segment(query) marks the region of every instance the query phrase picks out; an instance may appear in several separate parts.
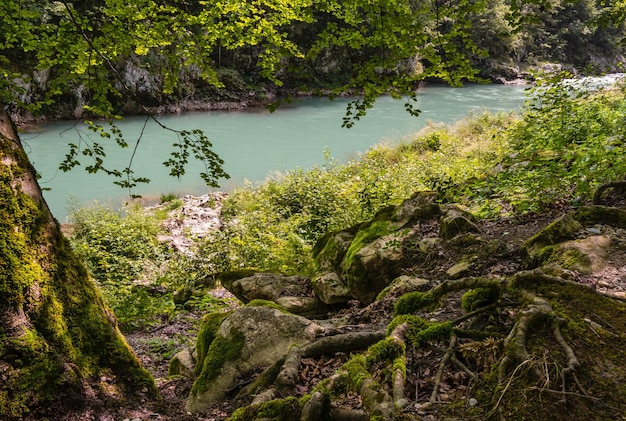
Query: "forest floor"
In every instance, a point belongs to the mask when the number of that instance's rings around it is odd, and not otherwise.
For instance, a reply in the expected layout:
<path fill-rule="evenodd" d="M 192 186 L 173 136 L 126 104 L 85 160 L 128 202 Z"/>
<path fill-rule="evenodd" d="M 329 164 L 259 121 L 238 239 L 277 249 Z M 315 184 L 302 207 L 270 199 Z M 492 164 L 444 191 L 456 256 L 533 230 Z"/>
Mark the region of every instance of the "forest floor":
<path fill-rule="evenodd" d="M 127 407 L 122 407 L 97 420 L 142 421 L 146 420 L 219 421 L 227 419 L 238 406 L 237 402 L 227 401 L 202 414 L 190 414 L 185 409 L 185 403 L 193 383 L 192 379 L 183 377 L 167 378 L 170 358 L 184 347 L 193 346 L 203 314 L 191 312 L 181 312 L 176 318 L 149 329 L 126 333 L 126 339 L 144 365 L 155 377 L 161 398 L 158 402 L 129 402 Z M 476 276 L 505 277 L 522 270 L 519 248 L 523 242 L 567 210 L 562 209 L 553 213 L 517 219 L 503 219 L 479 222 L 482 238 L 503 240 L 512 252 L 505 257 L 494 257 L 480 266 L 480 273 L 470 274 Z M 420 416 L 423 420 L 436 421 L 436 416 L 416 402 L 423 401 L 434 383 L 442 354 L 430 349 L 418 350 L 421 363 L 419 370 L 408 375 L 406 392 L 412 404 L 405 410 Z M 340 311 L 340 315 L 350 320 L 350 325 L 359 330 L 364 330 L 373 325 L 386 325 L 392 318 L 392 304 L 377 301 L 366 307 L 360 306 L 356 301 Z M 331 357 L 302 360 L 300 380 L 296 388 L 298 394 L 308 393 L 315 384 L 331 374 L 347 360 L 348 355 L 335 354 Z M 613 256 L 613 267 L 622 268 L 620 273 L 608 272 L 592 276 L 574 276 L 576 281 L 590 285 L 600 292 L 626 298 L 626 254 Z M 450 371 L 445 374 L 440 387 L 440 402 L 468 396 L 468 380 L 461 371 Z M 435 257 L 427 272 L 416 272 L 414 268 L 407 268 L 407 274 L 436 281 L 445 280 L 445 273 L 455 258 L 444 251 Z M 430 315 L 431 319 L 450 320 L 462 314 L 459 295 L 447 301 L 446 305 Z M 235 305 L 236 301 L 229 292 L 221 287 L 210 292 L 218 298 L 228 300 Z M 346 395 L 343 404 L 355 408 L 361 408 L 360 398 L 355 395 Z"/>

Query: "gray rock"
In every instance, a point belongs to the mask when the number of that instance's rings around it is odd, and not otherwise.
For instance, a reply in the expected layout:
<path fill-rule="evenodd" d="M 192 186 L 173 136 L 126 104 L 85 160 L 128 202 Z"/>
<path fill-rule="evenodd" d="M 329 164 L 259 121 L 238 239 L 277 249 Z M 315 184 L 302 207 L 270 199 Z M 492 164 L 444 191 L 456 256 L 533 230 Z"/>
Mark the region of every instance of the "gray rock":
<path fill-rule="evenodd" d="M 379 212 L 374 219 L 342 231 L 327 235 L 320 240 L 314 250 L 319 271 L 315 278 L 315 291 L 325 303 L 345 301 L 349 295 L 368 305 L 400 274 L 400 270 L 405 266 L 407 257 L 404 246 L 407 241 L 413 240 L 420 231 L 419 221 L 431 219 L 440 216 L 440 208 L 434 201 L 436 194 L 432 192 L 419 192 L 399 205 L 387 207 Z M 349 294 L 345 292 L 348 287 Z"/>
<path fill-rule="evenodd" d="M 238 378 L 246 373 L 270 366 L 284 356 L 292 345 L 305 346 L 324 330 L 321 326 L 305 318 L 269 307 L 259 306 L 245 306 L 236 310 L 222 322 L 215 338 L 212 342 L 206 357 L 207 361 L 198 362 L 203 368 L 195 383 L 186 405 L 187 410 L 191 412 L 202 412 L 224 399 L 228 390 L 235 386 Z"/>
<path fill-rule="evenodd" d="M 451 279 L 458 279 L 468 275 L 471 269 L 472 265 L 469 261 L 462 261 L 450 267 L 446 272 L 446 275 Z"/>
<path fill-rule="evenodd" d="M 250 276 L 247 276 L 222 284 L 232 293 L 245 304 L 257 299 L 271 301 L 280 305 L 292 313 L 304 316 L 315 316 L 326 313 L 327 309 L 323 302 L 314 294 L 313 287 L 309 279 L 301 276 L 289 276 L 280 274 L 268 273 L 255 273 Z"/>
<path fill-rule="evenodd" d="M 474 232 L 480 232 L 480 230 L 476 224 L 476 219 L 472 214 L 462 209 L 457 205 L 450 204 L 442 206 L 442 215 L 439 222 L 439 234 L 442 239 L 450 239 L 461 233 Z"/>
<path fill-rule="evenodd" d="M 392 281 L 393 282 L 378 295 L 377 300 L 379 300 L 387 296 L 393 296 L 398 297 L 409 292 L 420 291 L 426 289 L 430 282 L 429 280 L 405 275 L 401 275 Z"/>
<path fill-rule="evenodd" d="M 336 272 L 324 272 L 317 275 L 312 281 L 313 288 L 318 297 L 326 304 L 339 304 L 347 302 L 353 298 L 350 292 L 350 288 L 343 281 Z"/>
<path fill-rule="evenodd" d="M 194 373 L 196 361 L 193 357 L 193 353 L 190 348 L 186 348 L 176 354 L 170 361 L 168 369 L 168 376 L 172 376 L 179 375 L 190 378 L 196 377 Z"/>

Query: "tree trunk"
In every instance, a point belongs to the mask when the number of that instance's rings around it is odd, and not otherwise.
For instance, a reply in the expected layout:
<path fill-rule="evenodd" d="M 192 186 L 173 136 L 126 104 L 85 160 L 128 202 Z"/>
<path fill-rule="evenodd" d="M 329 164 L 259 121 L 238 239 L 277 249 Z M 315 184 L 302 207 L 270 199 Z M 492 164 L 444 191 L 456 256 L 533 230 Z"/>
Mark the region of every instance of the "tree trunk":
<path fill-rule="evenodd" d="M 57 419 L 70 409 L 75 411 L 96 405 L 110 405 L 112 401 L 126 399 L 132 394 L 140 393 L 154 395 L 156 391 L 153 379 L 141 365 L 118 330 L 114 317 L 103 301 L 81 262 L 77 258 L 61 233 L 58 222 L 53 218 L 44 200 L 36 179 L 36 174 L 23 149 L 14 124 L 6 112 L 0 106 L 0 419 L 38 419 L 52 415 Z"/>

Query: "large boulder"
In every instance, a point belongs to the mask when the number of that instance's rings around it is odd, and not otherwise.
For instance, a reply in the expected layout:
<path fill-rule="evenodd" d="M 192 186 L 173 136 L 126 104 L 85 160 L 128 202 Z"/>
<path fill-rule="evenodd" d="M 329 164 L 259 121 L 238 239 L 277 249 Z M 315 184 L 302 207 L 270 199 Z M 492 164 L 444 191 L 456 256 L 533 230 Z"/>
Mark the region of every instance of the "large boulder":
<path fill-rule="evenodd" d="M 434 202 L 436 195 L 431 192 L 419 192 L 399 205 L 387 207 L 379 212 L 373 220 L 327 235 L 320 240 L 314 249 L 314 255 L 319 271 L 314 278 L 314 287 L 318 295 L 327 303 L 347 302 L 351 297 L 368 304 L 375 300 L 376 296 L 398 276 L 407 262 L 407 251 L 404 246 L 410 241 L 414 242 L 421 231 L 421 222 L 435 220 L 440 214 L 440 206 Z"/>
<path fill-rule="evenodd" d="M 198 363 L 202 370 L 195 381 L 186 405 L 187 410 L 195 413 L 204 411 L 225 398 L 228 391 L 236 389 L 237 381 L 248 374 L 270 366 L 285 356 L 292 345 L 301 347 L 313 341 L 317 335 L 323 331 L 322 327 L 306 318 L 285 312 L 271 306 L 255 306 L 240 307 L 218 324 L 210 323 L 204 324 L 198 337 L 197 348 L 206 350 L 206 352 L 198 352 Z"/>

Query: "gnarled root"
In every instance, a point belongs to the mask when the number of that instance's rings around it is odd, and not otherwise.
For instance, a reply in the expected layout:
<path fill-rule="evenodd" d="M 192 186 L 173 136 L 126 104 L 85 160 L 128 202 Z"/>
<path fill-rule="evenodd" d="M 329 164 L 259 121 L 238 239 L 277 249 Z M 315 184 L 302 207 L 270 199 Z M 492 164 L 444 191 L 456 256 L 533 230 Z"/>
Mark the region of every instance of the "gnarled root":
<path fill-rule="evenodd" d="M 529 304 L 523 312 L 504 342 L 505 354 L 499 365 L 499 384 L 503 385 L 507 383 L 503 396 L 515 374 L 525 365 L 543 386 L 539 389 L 547 389 L 550 385 L 550 380 L 548 374 L 542 371 L 532 355 L 528 351 L 527 347 L 530 330 L 539 323 L 549 323 L 553 335 L 556 341 L 563 350 L 567 358 L 567 366 L 561 372 L 561 383 L 563 402 L 567 396 L 566 379 L 568 375 L 572 376 L 579 390 L 586 395 L 576 376 L 576 369 L 580 364 L 572 348 L 564 339 L 561 330 L 564 320 L 557 316 L 549 302 L 528 292 L 522 291 L 521 295 Z M 515 369 L 511 370 L 514 364 L 517 364 Z"/>

